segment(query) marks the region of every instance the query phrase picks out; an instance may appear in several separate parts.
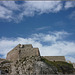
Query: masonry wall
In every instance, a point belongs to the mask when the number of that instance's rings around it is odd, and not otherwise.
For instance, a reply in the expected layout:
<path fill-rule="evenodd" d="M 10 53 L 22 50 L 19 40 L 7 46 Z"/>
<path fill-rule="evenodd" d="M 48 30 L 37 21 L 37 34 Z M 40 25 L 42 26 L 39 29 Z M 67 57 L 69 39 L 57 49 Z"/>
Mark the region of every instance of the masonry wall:
<path fill-rule="evenodd" d="M 33 51 L 35 51 L 35 56 L 40 56 L 39 48 L 33 48 Z"/>
<path fill-rule="evenodd" d="M 28 56 L 40 56 L 40 53 L 38 48 L 33 48 L 33 46 L 31 44 L 27 45 L 22 45 L 20 44 L 18 45 L 12 50 L 7 54 L 7 59 L 11 61 L 15 61 L 16 60 L 21 59 Z M 65 61 L 65 57 L 63 56 L 42 56 L 45 58 L 50 61 Z"/>
<path fill-rule="evenodd" d="M 66 61 L 64 56 L 42 56 L 45 58 L 50 61 Z"/>
<path fill-rule="evenodd" d="M 14 61 L 19 59 L 19 50 L 15 50 L 11 51 L 11 52 L 7 54 L 7 58 L 6 59 L 10 61 Z"/>
<path fill-rule="evenodd" d="M 24 57 L 31 56 L 40 56 L 40 53 L 38 48 L 33 48 L 31 44 L 29 45 L 22 45 L 20 44 L 18 45 L 12 50 L 7 54 L 7 58 L 6 59 L 13 61 L 24 58 Z"/>
<path fill-rule="evenodd" d="M 75 63 L 73 63 L 73 67 L 75 68 Z"/>
<path fill-rule="evenodd" d="M 33 56 L 40 56 L 39 52 L 38 54 L 39 50 L 38 48 L 21 48 L 20 52 L 19 53 L 19 59 L 21 59 L 25 57 L 30 56 L 30 57 Z"/>
<path fill-rule="evenodd" d="M 20 44 L 18 45 L 8 53 L 6 59 L 10 61 L 14 61 L 19 59 L 19 50 Z"/>

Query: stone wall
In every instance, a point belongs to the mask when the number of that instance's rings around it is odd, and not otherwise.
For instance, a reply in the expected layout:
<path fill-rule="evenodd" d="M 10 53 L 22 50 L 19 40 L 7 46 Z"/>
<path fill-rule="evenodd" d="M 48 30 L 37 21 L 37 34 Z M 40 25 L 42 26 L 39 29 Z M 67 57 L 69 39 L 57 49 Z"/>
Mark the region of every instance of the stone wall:
<path fill-rule="evenodd" d="M 40 53 L 38 48 L 32 48 L 34 47 L 30 44 L 26 45 L 22 45 L 20 44 L 18 45 L 12 50 L 7 54 L 7 59 L 13 61 L 22 59 L 22 58 L 30 56 L 30 57 L 33 56 L 40 56 Z M 45 58 L 50 61 L 66 61 L 64 56 L 42 56 Z"/>
<path fill-rule="evenodd" d="M 42 56 L 45 58 L 50 61 L 66 61 L 64 56 Z"/>
<path fill-rule="evenodd" d="M 19 48 L 20 44 L 18 45 L 8 53 L 6 59 L 10 61 L 14 61 L 19 59 Z"/>
<path fill-rule="evenodd" d="M 40 53 L 38 48 L 33 48 L 31 44 L 27 45 L 22 45 L 20 44 L 18 45 L 12 50 L 7 54 L 7 58 L 6 59 L 13 61 L 21 59 L 28 56 L 40 56 Z"/>
<path fill-rule="evenodd" d="M 5 59 L 8 59 L 10 61 L 14 61 L 19 59 L 19 50 L 15 50 L 11 51 L 11 52 L 7 54 L 7 58 Z"/>
<path fill-rule="evenodd" d="M 33 51 L 35 51 L 35 56 L 40 56 L 39 48 L 33 48 Z"/>
<path fill-rule="evenodd" d="M 19 58 L 21 59 L 28 56 L 40 56 L 39 49 L 37 48 L 21 48 L 19 54 Z"/>
<path fill-rule="evenodd" d="M 73 67 L 75 68 L 75 63 L 73 63 Z"/>

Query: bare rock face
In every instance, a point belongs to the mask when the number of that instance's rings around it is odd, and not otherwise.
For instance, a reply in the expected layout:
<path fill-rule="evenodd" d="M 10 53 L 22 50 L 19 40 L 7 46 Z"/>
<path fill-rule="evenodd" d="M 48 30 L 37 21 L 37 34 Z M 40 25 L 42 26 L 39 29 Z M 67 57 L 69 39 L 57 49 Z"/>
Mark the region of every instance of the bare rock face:
<path fill-rule="evenodd" d="M 0 63 L 0 68 L 1 74 L 8 75 L 6 74 L 11 75 L 42 75 L 40 74 L 44 75 L 53 74 L 57 74 L 58 75 L 58 74 L 62 75 L 63 73 L 66 74 L 73 74 L 73 70 L 74 70 L 71 64 L 69 64 L 65 62 L 58 62 L 54 61 L 54 62 L 46 60 L 47 59 L 40 57 L 42 56 L 32 56 L 30 57 L 25 57 L 19 60 L 13 61 L 15 62 L 11 62 L 7 60 L 6 60 Z"/>
<path fill-rule="evenodd" d="M 52 66 L 47 65 L 47 64 L 40 60 L 42 59 L 39 57 L 29 57 L 25 58 L 21 60 L 16 61 L 16 62 L 11 64 L 11 73 L 9 74 L 14 75 L 20 74 L 19 75 L 23 74 L 27 75 L 31 75 L 36 74 L 34 75 L 38 74 L 36 75 L 43 74 L 56 74 L 57 72 L 57 68 Z"/>
<path fill-rule="evenodd" d="M 2 60 L 0 63 L 0 75 L 3 74 L 3 75 L 6 74 L 10 74 L 11 70 L 10 68 L 11 66 L 10 62 L 11 64 L 11 62 L 7 60 Z"/>

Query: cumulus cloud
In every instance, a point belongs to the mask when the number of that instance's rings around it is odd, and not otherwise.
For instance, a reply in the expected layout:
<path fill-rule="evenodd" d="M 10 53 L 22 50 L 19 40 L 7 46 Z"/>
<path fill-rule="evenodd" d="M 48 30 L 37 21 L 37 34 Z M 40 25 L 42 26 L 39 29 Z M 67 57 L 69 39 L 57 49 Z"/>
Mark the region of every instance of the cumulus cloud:
<path fill-rule="evenodd" d="M 33 16 L 37 14 L 37 15 L 41 15 L 41 14 L 45 13 L 49 14 L 47 13 L 56 13 L 63 9 L 63 2 L 61 1 L 23 1 L 23 4 L 19 4 L 14 1 L 1 1 L 0 4 L 0 19 L 4 19 L 8 20 L 13 21 L 13 20 L 17 22 L 23 19 L 24 16 L 29 16 L 29 17 Z M 65 4 L 64 8 L 67 9 L 73 7 L 75 7 L 75 2 L 71 1 L 66 1 Z"/>
<path fill-rule="evenodd" d="M 43 13 L 56 12 L 60 11 L 62 7 L 62 5 L 60 1 L 54 2 L 56 1 L 34 1 L 32 2 L 33 1 L 27 2 L 26 2 L 25 6 L 28 8 L 25 8 L 26 10 L 34 12 L 35 11 L 39 12 L 40 14 Z M 31 9 L 30 10 L 30 8 L 31 8 Z"/>
<path fill-rule="evenodd" d="M 66 1 L 65 6 L 63 6 L 67 9 L 70 8 L 75 7 L 75 1 Z"/>
<path fill-rule="evenodd" d="M 64 5 L 65 9 L 67 9 L 75 7 L 75 1 L 66 1 L 65 6 Z M 75 20 L 75 11 L 73 11 L 69 16 L 70 19 Z"/>
<path fill-rule="evenodd" d="M 14 1 L 2 1 L 0 2 L 0 6 L 1 12 L 0 10 L 1 15 L 0 13 L 0 18 L 6 19 L 17 20 L 15 21 L 22 20 L 24 16 L 34 16 L 36 14 L 40 14 L 38 15 L 45 13 L 54 13 L 58 12 L 62 9 L 62 5 L 61 1 L 55 1 L 57 2 L 53 1 L 26 1 L 25 3 L 25 0 L 23 4 L 18 4 Z"/>
<path fill-rule="evenodd" d="M 20 19 L 21 19 L 25 16 L 33 16 L 37 14 L 38 15 L 40 15 L 44 13 L 55 13 L 59 12 L 62 8 L 62 4 L 61 1 L 56 1 L 58 2 L 52 1 L 28 1 L 22 5 L 23 7 L 24 8 L 22 13 L 20 14 L 19 15 Z"/>
<path fill-rule="evenodd" d="M 75 55 L 75 42 L 73 42 L 65 41 L 64 38 L 66 38 L 69 33 L 63 31 L 61 32 L 53 32 L 55 33 L 51 32 L 53 33 L 44 34 L 40 33 L 41 34 L 33 34 L 31 37 L 27 38 L 18 37 L 13 39 L 11 38 L 12 39 L 8 38 L 1 38 L 0 41 L 0 55 L 4 55 L 2 56 L 5 57 L 7 53 L 17 45 L 20 44 L 32 44 L 34 48 L 35 47 L 38 47 L 42 56 L 58 56 L 59 54 L 59 56 L 63 55 L 66 56 L 67 60 L 72 60 L 70 61 L 74 62 L 74 56 L 72 55 Z M 64 36 L 66 37 L 61 37 Z"/>
<path fill-rule="evenodd" d="M 73 11 L 69 16 L 70 19 L 75 20 L 75 11 Z"/>
<path fill-rule="evenodd" d="M 44 13 L 48 14 L 51 13 L 56 13 L 63 9 L 63 6 L 65 10 L 66 9 L 69 9 L 67 8 L 75 7 L 75 2 L 71 1 L 66 1 L 64 7 L 63 4 L 63 2 L 61 1 L 23 1 L 23 3 L 21 4 L 19 4 L 14 1 L 1 1 L 0 4 L 0 19 L 4 19 L 12 21 L 14 20 L 14 21 L 18 22 L 24 18 L 22 17 L 28 16 L 26 17 L 31 17 L 35 15 L 40 15 Z"/>
<path fill-rule="evenodd" d="M 6 8 L 6 9 L 13 10 L 19 10 L 20 6 L 19 5 L 14 2 L 16 1 L 1 1 L 0 4 Z"/>
<path fill-rule="evenodd" d="M 34 38 L 32 39 L 39 40 L 45 42 L 55 42 L 59 40 L 63 40 L 61 39 L 64 38 L 67 34 L 67 36 L 70 35 L 66 32 L 62 31 L 63 32 L 49 32 L 50 34 L 45 35 L 47 34 L 40 34 L 42 33 L 37 34 L 33 34 Z M 63 35 L 64 35 L 64 36 L 63 37 Z M 42 38 L 41 39 L 41 37 L 42 37 Z"/>
<path fill-rule="evenodd" d="M 12 11 L 7 9 L 4 7 L 0 6 L 0 18 L 3 19 L 8 19 L 8 20 L 12 18 Z"/>

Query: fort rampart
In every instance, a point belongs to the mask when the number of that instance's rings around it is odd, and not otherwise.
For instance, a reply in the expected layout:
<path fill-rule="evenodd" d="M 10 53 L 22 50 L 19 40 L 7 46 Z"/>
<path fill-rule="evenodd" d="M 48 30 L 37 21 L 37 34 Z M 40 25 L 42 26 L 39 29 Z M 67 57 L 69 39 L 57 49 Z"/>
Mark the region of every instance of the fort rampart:
<path fill-rule="evenodd" d="M 8 53 L 6 59 L 10 60 L 11 61 L 19 60 L 25 57 L 30 56 L 40 56 L 40 53 L 38 48 L 33 48 L 33 46 L 31 44 L 27 45 L 22 45 L 20 44 L 18 45 L 12 50 Z"/>
<path fill-rule="evenodd" d="M 64 56 L 41 56 L 50 61 L 66 61 Z"/>
<path fill-rule="evenodd" d="M 5 58 L 11 61 L 19 60 L 25 57 L 32 56 L 40 56 L 40 53 L 38 48 L 32 48 L 34 47 L 30 44 L 26 45 L 22 45 L 20 44 L 18 45 L 12 50 L 7 54 L 7 58 Z M 64 56 L 42 56 L 45 58 L 50 61 L 66 61 Z"/>

